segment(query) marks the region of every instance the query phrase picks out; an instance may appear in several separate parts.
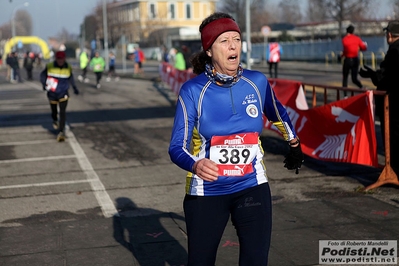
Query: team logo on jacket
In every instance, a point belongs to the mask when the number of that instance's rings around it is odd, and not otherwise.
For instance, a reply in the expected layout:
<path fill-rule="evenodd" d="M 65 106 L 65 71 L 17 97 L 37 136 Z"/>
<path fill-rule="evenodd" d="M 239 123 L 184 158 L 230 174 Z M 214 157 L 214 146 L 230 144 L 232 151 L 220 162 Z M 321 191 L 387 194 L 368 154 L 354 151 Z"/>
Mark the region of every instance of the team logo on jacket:
<path fill-rule="evenodd" d="M 249 116 L 254 118 L 258 117 L 258 112 L 259 114 L 257 107 L 253 104 L 251 104 L 246 107 L 246 111 Z"/>

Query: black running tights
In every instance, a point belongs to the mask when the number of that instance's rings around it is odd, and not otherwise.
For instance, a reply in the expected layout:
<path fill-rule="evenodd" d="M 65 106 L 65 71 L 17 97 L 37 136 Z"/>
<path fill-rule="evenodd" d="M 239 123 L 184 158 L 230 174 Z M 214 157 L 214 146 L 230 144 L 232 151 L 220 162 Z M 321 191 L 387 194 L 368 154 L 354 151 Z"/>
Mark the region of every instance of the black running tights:
<path fill-rule="evenodd" d="M 186 195 L 184 201 L 184 208 L 188 238 L 188 266 L 214 266 L 215 264 L 218 246 L 223 245 L 220 241 L 230 216 L 239 240 L 239 266 L 266 266 L 268 262 L 268 254 L 270 245 L 272 221 L 271 200 L 271 196 L 268 183 L 267 183 L 229 195 L 215 196 L 194 196 Z"/>
<path fill-rule="evenodd" d="M 59 117 L 59 130 L 60 132 L 64 132 L 65 125 L 66 119 L 66 110 L 68 102 L 67 100 L 58 103 L 52 102 L 50 103 L 51 109 L 51 114 L 53 121 L 58 121 L 58 110 L 57 106 L 59 105 L 60 112 Z"/>

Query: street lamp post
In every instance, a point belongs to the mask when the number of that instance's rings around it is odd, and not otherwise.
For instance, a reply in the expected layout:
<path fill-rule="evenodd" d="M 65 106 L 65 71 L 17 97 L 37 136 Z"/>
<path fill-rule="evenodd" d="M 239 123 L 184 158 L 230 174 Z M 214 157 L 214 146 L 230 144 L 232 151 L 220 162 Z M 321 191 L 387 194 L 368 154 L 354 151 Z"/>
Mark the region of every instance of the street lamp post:
<path fill-rule="evenodd" d="M 21 5 L 17 5 L 19 6 L 14 7 L 12 14 L 11 25 L 12 23 L 12 36 L 13 38 L 16 34 L 15 23 L 15 13 L 18 7 L 19 8 Z M 26 7 L 29 6 L 29 2 L 26 2 L 22 5 L 24 6 Z"/>
<path fill-rule="evenodd" d="M 250 0 L 246 0 L 246 4 L 245 8 L 246 12 L 246 31 L 247 49 L 247 67 L 250 71 L 251 69 L 251 28 L 250 24 L 251 20 L 250 13 Z"/>
<path fill-rule="evenodd" d="M 107 5 L 106 0 L 103 0 L 103 28 L 104 46 L 104 54 L 106 65 L 105 67 L 107 71 L 108 69 L 108 52 L 109 54 L 108 47 L 108 33 L 107 16 Z"/>

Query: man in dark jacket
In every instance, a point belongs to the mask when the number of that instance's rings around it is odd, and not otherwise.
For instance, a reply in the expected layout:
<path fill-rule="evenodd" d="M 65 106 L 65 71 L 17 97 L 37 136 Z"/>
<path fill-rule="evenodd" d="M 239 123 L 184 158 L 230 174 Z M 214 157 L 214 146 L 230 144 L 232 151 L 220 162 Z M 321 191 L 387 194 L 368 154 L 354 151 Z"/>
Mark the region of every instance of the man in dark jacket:
<path fill-rule="evenodd" d="M 23 65 L 26 70 L 27 74 L 27 78 L 28 80 L 32 80 L 33 79 L 32 74 L 34 59 L 34 53 L 32 52 L 27 52 L 25 57 Z"/>
<path fill-rule="evenodd" d="M 371 78 L 373 84 L 377 86 L 377 90 L 384 91 L 389 95 L 389 116 L 390 134 L 389 138 L 390 144 L 390 162 L 397 175 L 399 175 L 399 115 L 398 117 L 399 109 L 399 75 L 398 77 L 399 69 L 399 21 L 390 21 L 387 27 L 383 29 L 385 31 L 387 43 L 390 45 L 384 59 L 380 65 L 380 69 L 374 71 L 369 68 L 363 69 L 358 73 L 363 77 Z M 376 114 L 379 118 L 381 123 L 381 127 L 383 134 L 383 141 L 384 139 L 384 97 L 376 95 L 375 99 L 376 107 Z"/>
<path fill-rule="evenodd" d="M 18 59 L 18 55 L 14 52 L 13 51 L 8 59 L 7 57 L 7 63 L 10 67 L 12 70 L 13 76 L 11 80 L 12 83 L 17 82 L 22 82 L 19 65 Z"/>
<path fill-rule="evenodd" d="M 60 131 L 57 137 L 57 141 L 60 142 L 65 140 L 65 133 L 64 133 L 66 117 L 66 109 L 69 98 L 68 90 L 69 88 L 69 82 L 72 86 L 75 94 L 80 94 L 76 86 L 72 72 L 72 66 L 66 62 L 66 56 L 64 51 L 58 51 L 55 55 L 55 61 L 47 64 L 45 68 L 40 75 L 40 79 L 43 86 L 43 90 L 47 90 L 47 96 L 49 100 L 51 108 L 53 123 L 53 128 Z M 60 111 L 60 118 L 58 124 L 58 104 Z"/>
<path fill-rule="evenodd" d="M 12 53 L 8 53 L 10 54 L 7 54 L 6 59 L 7 71 L 7 75 L 6 77 L 8 81 L 12 82 L 13 80 L 13 73 L 11 65 L 11 61 Z"/>

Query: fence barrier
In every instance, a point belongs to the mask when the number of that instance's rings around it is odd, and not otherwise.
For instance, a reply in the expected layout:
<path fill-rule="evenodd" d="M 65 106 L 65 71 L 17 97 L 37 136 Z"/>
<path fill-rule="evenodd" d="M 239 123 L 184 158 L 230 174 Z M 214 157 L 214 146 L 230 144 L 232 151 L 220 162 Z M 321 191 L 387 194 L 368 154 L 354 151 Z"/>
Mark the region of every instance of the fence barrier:
<path fill-rule="evenodd" d="M 385 58 L 385 53 L 383 52 L 379 52 L 380 56 L 377 56 L 377 54 L 373 52 L 359 52 L 359 64 L 361 68 L 365 65 L 369 65 L 372 69 L 376 69 L 378 66 L 378 62 L 383 60 L 384 56 Z M 330 64 L 335 64 L 339 62 L 339 63 L 343 64 L 344 56 L 338 57 L 338 54 L 341 54 L 341 52 L 337 52 L 331 51 L 325 54 L 325 65 L 327 66 Z M 340 60 L 337 59 L 339 58 Z"/>
<path fill-rule="evenodd" d="M 397 175 L 392 168 L 390 164 L 390 138 L 389 115 L 389 95 L 383 91 L 379 91 L 373 90 L 374 96 L 379 97 L 384 97 L 384 139 L 385 161 L 385 165 L 382 166 L 383 170 L 380 175 L 376 182 L 368 186 L 363 190 L 367 191 L 379 187 L 386 184 L 391 184 L 399 186 L 399 180 Z M 340 91 L 345 91 L 349 92 L 352 97 L 356 93 L 363 93 L 365 90 L 354 88 L 348 88 L 332 86 L 328 86 L 319 84 L 301 83 L 305 91 L 307 87 L 311 87 L 312 97 L 312 107 L 317 107 L 317 95 L 322 89 L 323 99 L 323 104 L 329 103 L 327 90 L 336 90 L 336 100 L 339 101 L 340 99 Z M 319 89 L 319 92 L 316 90 Z"/>

